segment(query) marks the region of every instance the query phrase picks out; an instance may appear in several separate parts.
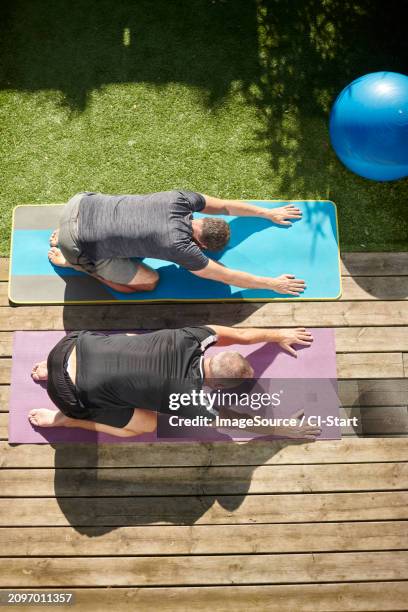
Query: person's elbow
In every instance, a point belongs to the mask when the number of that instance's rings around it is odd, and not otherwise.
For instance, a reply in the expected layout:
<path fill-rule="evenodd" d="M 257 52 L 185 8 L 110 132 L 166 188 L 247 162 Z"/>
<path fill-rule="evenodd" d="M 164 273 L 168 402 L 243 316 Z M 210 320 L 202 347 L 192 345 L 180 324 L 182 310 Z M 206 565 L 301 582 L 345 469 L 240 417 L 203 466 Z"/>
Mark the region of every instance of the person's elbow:
<path fill-rule="evenodd" d="M 239 344 L 247 345 L 248 344 L 252 344 L 253 342 L 253 330 L 250 328 L 242 328 L 244 329 L 239 329 Z"/>
<path fill-rule="evenodd" d="M 209 266 L 209 262 L 208 260 L 206 264 L 204 267 L 197 270 L 189 270 L 191 273 L 201 278 L 212 278 L 211 271 L 210 273 Z"/>

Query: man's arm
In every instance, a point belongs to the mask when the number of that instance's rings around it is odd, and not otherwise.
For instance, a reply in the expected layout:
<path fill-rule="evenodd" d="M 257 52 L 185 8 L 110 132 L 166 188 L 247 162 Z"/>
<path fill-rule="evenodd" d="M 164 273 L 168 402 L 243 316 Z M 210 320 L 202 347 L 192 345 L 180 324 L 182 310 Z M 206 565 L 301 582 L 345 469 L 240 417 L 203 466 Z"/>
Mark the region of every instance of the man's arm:
<path fill-rule="evenodd" d="M 205 207 L 202 212 L 208 214 L 215 215 L 219 214 L 235 216 L 248 216 L 268 219 L 274 223 L 281 225 L 292 225 L 291 220 L 297 220 L 301 218 L 302 214 L 301 210 L 292 204 L 271 209 L 254 205 L 243 201 L 222 199 L 202 194 L 205 199 Z"/>
<path fill-rule="evenodd" d="M 191 272 L 199 277 L 213 280 L 243 288 L 256 289 L 266 289 L 282 294 L 289 294 L 297 297 L 306 289 L 304 280 L 297 279 L 292 275 L 284 274 L 275 278 L 258 276 L 244 272 L 227 268 L 212 260 L 209 260 L 208 264 L 201 270 Z"/>
<path fill-rule="evenodd" d="M 244 345 L 253 344 L 264 342 L 275 342 L 285 350 L 296 357 L 297 353 L 293 345 L 311 346 L 313 339 L 312 334 L 304 328 L 286 329 L 247 328 L 238 328 L 216 325 L 208 325 L 214 332 L 217 336 L 217 346 L 226 346 L 234 344 L 240 344 Z"/>

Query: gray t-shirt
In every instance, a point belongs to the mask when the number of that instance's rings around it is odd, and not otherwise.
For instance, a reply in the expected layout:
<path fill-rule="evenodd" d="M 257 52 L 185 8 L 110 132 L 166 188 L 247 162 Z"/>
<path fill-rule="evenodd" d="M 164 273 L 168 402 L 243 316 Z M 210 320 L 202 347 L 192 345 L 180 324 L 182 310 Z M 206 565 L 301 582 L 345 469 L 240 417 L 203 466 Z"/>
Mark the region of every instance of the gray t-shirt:
<path fill-rule="evenodd" d="M 193 212 L 202 210 L 205 206 L 205 199 L 201 194 L 188 191 L 168 191 L 141 195 L 106 195 L 98 193 L 86 193 L 80 201 L 78 223 L 78 240 L 81 251 L 93 261 L 112 258 L 149 257 L 174 262 L 191 271 L 203 269 L 208 264 L 208 259 L 192 238 L 192 220 Z"/>

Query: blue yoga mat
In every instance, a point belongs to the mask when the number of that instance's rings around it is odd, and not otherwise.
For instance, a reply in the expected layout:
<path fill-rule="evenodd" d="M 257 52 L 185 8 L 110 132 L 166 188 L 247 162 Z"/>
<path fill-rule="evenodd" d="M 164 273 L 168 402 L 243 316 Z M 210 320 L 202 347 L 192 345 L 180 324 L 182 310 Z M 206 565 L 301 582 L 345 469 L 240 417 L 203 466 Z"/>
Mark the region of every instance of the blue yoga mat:
<path fill-rule="evenodd" d="M 176 301 L 232 301 L 311 300 L 335 300 L 341 296 L 341 284 L 336 207 L 331 201 L 295 201 L 303 213 L 302 219 L 289 227 L 277 226 L 266 220 L 246 217 L 223 217 L 231 226 L 231 242 L 223 252 L 209 255 L 226 266 L 261 276 L 278 276 L 284 273 L 292 274 L 306 281 L 307 287 L 301 297 L 285 296 L 267 290 L 245 289 L 199 278 L 171 262 L 148 258 L 143 261 L 160 273 L 160 281 L 155 291 L 126 294 L 117 292 L 86 275 L 71 269 L 55 267 L 47 260 L 48 242 L 51 231 L 57 227 L 63 205 L 41 206 L 20 206 L 15 209 L 13 225 L 9 295 L 11 301 L 18 304 L 93 303 Z M 289 202 L 275 201 L 250 201 L 257 205 L 270 208 L 284 205 Z M 197 213 L 196 218 L 205 216 Z"/>

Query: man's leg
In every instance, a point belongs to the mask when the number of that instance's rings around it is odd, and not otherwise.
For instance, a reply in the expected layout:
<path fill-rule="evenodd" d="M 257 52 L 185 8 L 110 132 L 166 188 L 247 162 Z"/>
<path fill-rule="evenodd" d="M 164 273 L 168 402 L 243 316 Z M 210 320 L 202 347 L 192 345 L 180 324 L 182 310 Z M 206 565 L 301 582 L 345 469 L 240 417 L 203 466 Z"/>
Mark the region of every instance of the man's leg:
<path fill-rule="evenodd" d="M 60 249 L 56 247 L 51 247 L 48 253 L 49 260 L 54 265 L 61 267 L 69 267 L 88 274 L 114 290 L 125 293 L 130 293 L 138 291 L 153 291 L 157 285 L 159 280 L 159 275 L 156 271 L 142 263 L 133 262 L 127 259 L 109 260 L 105 262 L 98 262 L 96 268 L 97 272 L 90 272 L 84 267 L 69 262 L 65 257 Z M 121 268 L 122 275 L 126 266 L 126 279 L 123 283 L 103 277 L 104 273 L 110 276 L 115 276 L 115 272 L 117 268 Z"/>
<path fill-rule="evenodd" d="M 38 427 L 61 427 L 78 428 L 107 434 L 119 437 L 128 437 L 152 432 L 156 430 L 157 426 L 157 414 L 152 411 L 141 409 L 135 409 L 132 417 L 127 425 L 123 428 L 119 428 L 91 421 L 68 417 L 60 411 L 39 408 L 31 410 L 28 417 L 31 424 Z"/>
<path fill-rule="evenodd" d="M 119 259 L 115 260 L 110 260 L 101 264 L 98 262 L 94 276 L 102 283 L 119 292 L 130 293 L 140 291 L 153 291 L 156 287 L 159 281 L 159 274 L 155 270 L 144 264 L 132 260 Z"/>
<path fill-rule="evenodd" d="M 153 291 L 157 285 L 159 278 L 159 273 L 135 259 L 127 258 L 111 258 L 93 262 L 83 253 L 78 245 L 78 231 L 77 222 L 80 201 L 84 194 L 78 193 L 65 205 L 59 228 L 53 232 L 50 238 L 50 249 L 48 253 L 49 260 L 55 265 L 63 267 L 69 267 L 87 273 L 109 287 L 120 292 L 129 293 L 140 291 Z"/>

